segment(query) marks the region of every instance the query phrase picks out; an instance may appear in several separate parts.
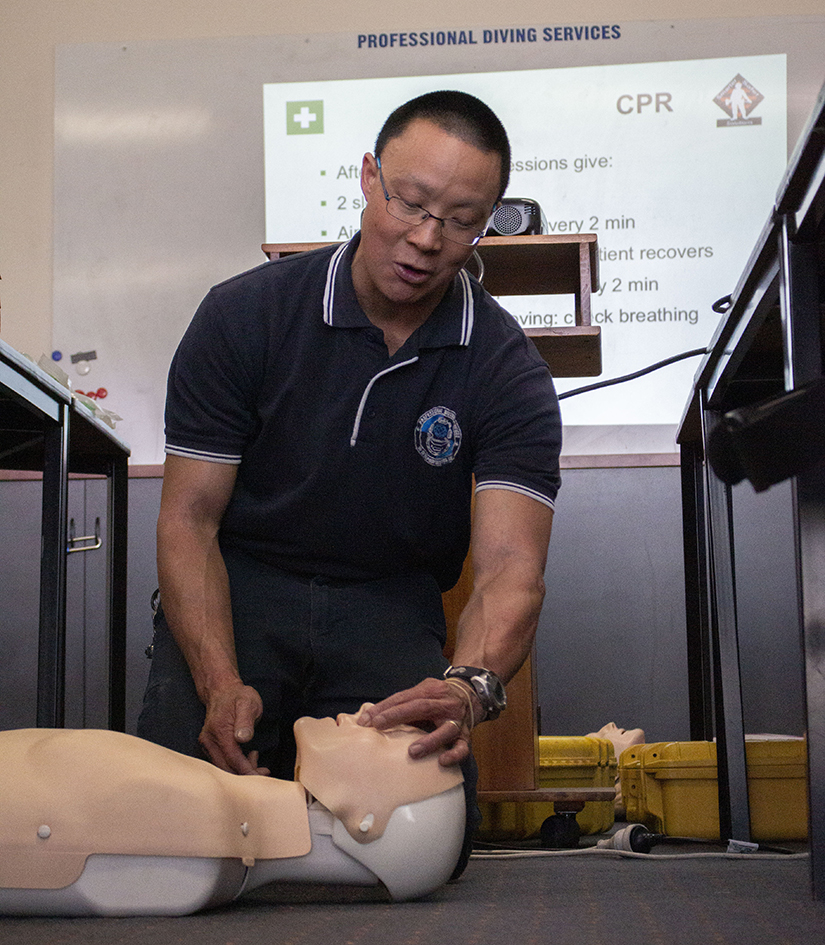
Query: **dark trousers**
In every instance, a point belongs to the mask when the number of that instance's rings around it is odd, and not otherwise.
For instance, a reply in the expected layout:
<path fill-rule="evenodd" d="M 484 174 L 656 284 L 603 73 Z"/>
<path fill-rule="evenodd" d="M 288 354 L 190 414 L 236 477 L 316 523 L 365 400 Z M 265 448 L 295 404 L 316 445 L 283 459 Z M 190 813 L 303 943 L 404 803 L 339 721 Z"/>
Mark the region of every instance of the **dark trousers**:
<path fill-rule="evenodd" d="M 265 708 L 248 748 L 260 751 L 260 764 L 269 768 L 274 776 L 292 780 L 295 760 L 294 721 L 301 716 L 323 717 L 356 712 L 364 702 L 377 702 L 428 677 L 440 677 L 448 663 L 442 654 L 446 633 L 440 590 L 431 575 L 422 574 L 403 575 L 363 582 L 339 581 L 318 576 L 309 578 L 283 572 L 238 552 L 223 552 L 229 576 L 238 667 L 242 681 L 258 690 Z M 204 757 L 198 741 L 205 714 L 188 667 L 168 628 L 161 607 L 155 617 L 152 663 L 137 735 L 187 755 Z M 481 820 L 475 802 L 476 766 L 472 757 L 463 767 L 468 805 L 468 838 Z"/>

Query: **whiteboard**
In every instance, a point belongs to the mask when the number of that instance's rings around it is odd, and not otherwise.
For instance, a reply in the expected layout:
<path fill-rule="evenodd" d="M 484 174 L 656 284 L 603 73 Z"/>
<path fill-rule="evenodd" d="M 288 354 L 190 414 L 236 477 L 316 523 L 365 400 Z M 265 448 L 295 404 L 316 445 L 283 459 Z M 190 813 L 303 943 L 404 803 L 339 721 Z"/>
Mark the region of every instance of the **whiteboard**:
<path fill-rule="evenodd" d="M 786 59 L 787 127 L 784 158 L 794 144 L 825 77 L 820 54 L 825 42 L 825 17 L 779 17 L 730 20 L 602 24 L 597 35 L 591 25 L 543 24 L 488 30 L 471 26 L 451 33 L 418 29 L 414 46 L 410 34 L 323 34 L 63 45 L 56 50 L 54 296 L 53 345 L 77 390 L 107 393 L 101 404 L 123 417 L 116 430 L 132 447 L 132 464 L 162 463 L 165 378 L 173 352 L 199 302 L 211 285 L 265 260 L 259 246 L 267 239 L 265 209 L 264 86 L 298 82 L 446 76 L 645 65 L 626 74 L 644 79 L 692 60 L 721 60 L 725 67 L 707 88 L 711 99 L 731 80 L 729 64 L 744 57 Z M 605 422 L 593 406 L 599 394 L 566 400 L 566 452 L 657 452 L 673 447 L 674 421 L 653 411 Z M 542 200 L 547 215 L 558 223 L 591 215 L 619 220 L 633 211 L 578 204 L 572 191 L 566 203 Z M 780 121 L 780 93 L 748 78 L 764 96 L 755 115 Z M 739 275 L 734 259 L 716 289 L 686 304 L 688 311 L 732 290 Z M 688 399 L 691 366 L 661 371 L 682 400 Z M 738 220 L 730 220 L 724 237 L 731 246 L 740 243 L 742 266 L 756 234 L 740 235 Z M 608 148 L 590 141 L 579 150 L 568 137 L 563 148 L 568 159 L 609 155 Z M 605 377 L 614 369 L 615 325 L 604 323 Z M 535 177 L 514 175 L 511 194 L 532 197 Z M 651 195 L 663 184 L 654 162 L 641 163 Z M 602 248 L 629 248 L 628 233 L 599 235 Z M 353 149 L 347 163 L 357 163 L 373 141 L 377 126 Z M 656 359 L 658 347 L 645 341 L 634 354 L 643 364 Z M 780 183 L 769 181 L 781 160 L 772 156 L 761 188 L 769 194 Z M 640 402 L 653 403 L 641 380 L 626 386 Z M 722 237 L 716 233 L 672 245 L 705 245 Z M 667 353 L 691 341 L 670 334 Z M 771 196 L 752 213 L 767 220 Z M 95 357 L 72 364 L 71 355 L 91 352 Z M 701 327 L 708 341 L 716 324 L 704 321 Z M 645 94 L 646 89 L 628 85 L 627 95 Z M 658 278 L 652 268 L 635 281 Z M 610 279 L 609 259 L 602 261 L 603 275 Z M 648 248 L 672 244 L 650 238 Z M 749 129 L 730 129 L 729 135 L 749 133 Z M 710 211 L 712 200 L 705 198 L 701 209 Z M 661 274 L 670 261 L 657 261 Z M 632 325 L 640 335 L 648 325 Z"/>

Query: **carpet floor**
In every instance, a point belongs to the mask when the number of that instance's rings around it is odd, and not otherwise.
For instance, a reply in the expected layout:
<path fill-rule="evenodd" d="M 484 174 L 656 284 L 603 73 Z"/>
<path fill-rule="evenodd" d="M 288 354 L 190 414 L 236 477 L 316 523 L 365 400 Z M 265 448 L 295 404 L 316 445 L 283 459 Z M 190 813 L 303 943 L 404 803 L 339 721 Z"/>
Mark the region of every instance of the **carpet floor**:
<path fill-rule="evenodd" d="M 426 899 L 410 903 L 392 904 L 381 890 L 301 885 L 266 886 L 231 906 L 183 918 L 0 918 L 0 944 L 8 945 L 308 945 L 546 945 L 804 945 L 825 942 L 825 904 L 811 899 L 808 858 L 801 856 L 777 858 L 759 853 L 732 857 L 651 855 L 629 857 L 602 852 L 538 857 L 474 856 L 462 878 Z"/>

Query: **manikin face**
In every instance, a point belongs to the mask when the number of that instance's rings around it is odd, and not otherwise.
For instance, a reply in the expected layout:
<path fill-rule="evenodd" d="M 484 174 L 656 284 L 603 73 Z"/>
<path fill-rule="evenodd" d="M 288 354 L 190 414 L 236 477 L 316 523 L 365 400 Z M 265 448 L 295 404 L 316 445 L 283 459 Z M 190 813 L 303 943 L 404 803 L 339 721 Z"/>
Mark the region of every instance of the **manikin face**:
<path fill-rule="evenodd" d="M 645 740 L 645 734 L 643 730 L 639 728 L 628 730 L 617 727 L 612 721 L 604 726 L 597 732 L 591 734 L 591 736 L 609 740 L 613 745 L 615 754 L 617 759 L 626 748 L 635 745 L 644 744 Z"/>
<path fill-rule="evenodd" d="M 362 220 L 362 236 L 352 267 L 353 282 L 360 302 L 368 315 L 384 315 L 395 306 L 421 308 L 427 315 L 437 305 L 451 281 L 472 253 L 472 248 L 443 239 L 440 222 L 431 218 L 416 227 L 397 220 L 388 213 L 375 157 L 367 153 L 362 164 L 361 188 L 368 202 Z M 485 152 L 445 131 L 428 120 L 418 119 L 410 123 L 402 134 L 387 143 L 381 157 L 381 164 L 388 193 L 420 206 L 441 218 L 453 218 L 482 231 L 496 202 L 499 186 L 500 156 L 493 152 Z"/>
<path fill-rule="evenodd" d="M 323 757 L 336 764 L 357 755 L 359 765 L 374 764 L 389 766 L 401 765 L 407 767 L 409 745 L 423 733 L 419 729 L 408 725 L 401 725 L 385 730 L 357 725 L 358 714 L 341 713 L 334 719 L 329 717 L 320 719 L 305 717 L 298 720 L 295 727 L 299 750 L 298 765 L 309 753 L 314 757 Z"/>
<path fill-rule="evenodd" d="M 398 726 L 384 731 L 357 724 L 357 715 L 341 714 L 336 718 L 301 718 L 294 725 L 297 746 L 296 779 L 343 822 L 352 836 L 360 842 L 367 842 L 381 835 L 395 807 L 435 796 L 463 782 L 460 769 L 441 766 L 435 754 L 419 760 L 411 758 L 408 751 L 410 744 L 423 733 L 412 726 Z"/>

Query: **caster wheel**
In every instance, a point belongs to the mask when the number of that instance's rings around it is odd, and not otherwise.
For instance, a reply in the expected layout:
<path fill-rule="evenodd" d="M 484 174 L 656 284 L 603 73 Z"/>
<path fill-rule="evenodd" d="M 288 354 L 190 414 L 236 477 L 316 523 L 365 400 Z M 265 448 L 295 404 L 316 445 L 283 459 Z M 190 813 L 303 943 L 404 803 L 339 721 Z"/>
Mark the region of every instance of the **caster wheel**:
<path fill-rule="evenodd" d="M 571 812 L 557 813 L 545 820 L 542 824 L 540 829 L 541 847 L 551 849 L 574 849 L 578 847 L 581 831 L 576 819 L 575 813 Z"/>

